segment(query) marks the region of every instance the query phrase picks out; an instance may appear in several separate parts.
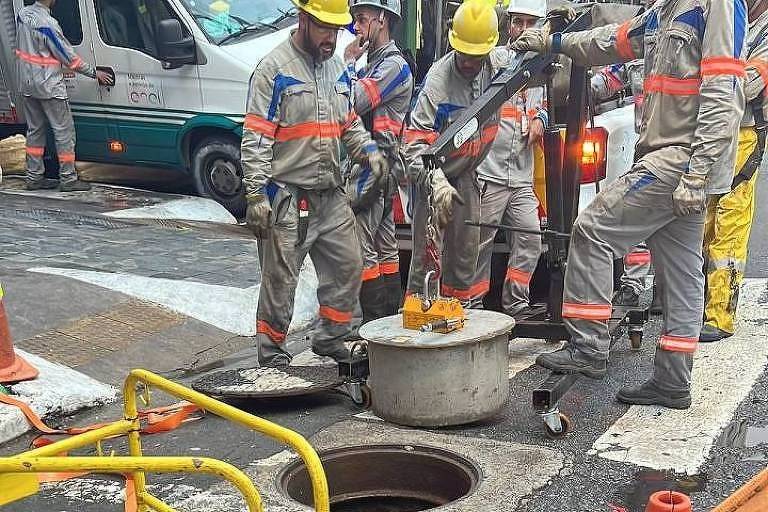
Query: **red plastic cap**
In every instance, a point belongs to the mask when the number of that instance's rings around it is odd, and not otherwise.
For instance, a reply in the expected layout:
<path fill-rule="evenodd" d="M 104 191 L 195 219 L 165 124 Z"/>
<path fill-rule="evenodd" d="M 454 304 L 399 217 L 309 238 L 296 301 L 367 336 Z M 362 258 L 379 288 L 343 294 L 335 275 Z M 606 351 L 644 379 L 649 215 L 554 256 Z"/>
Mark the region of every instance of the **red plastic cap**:
<path fill-rule="evenodd" d="M 692 505 L 689 497 L 683 493 L 667 490 L 657 492 L 651 495 L 646 508 L 646 512 L 692 512 Z"/>

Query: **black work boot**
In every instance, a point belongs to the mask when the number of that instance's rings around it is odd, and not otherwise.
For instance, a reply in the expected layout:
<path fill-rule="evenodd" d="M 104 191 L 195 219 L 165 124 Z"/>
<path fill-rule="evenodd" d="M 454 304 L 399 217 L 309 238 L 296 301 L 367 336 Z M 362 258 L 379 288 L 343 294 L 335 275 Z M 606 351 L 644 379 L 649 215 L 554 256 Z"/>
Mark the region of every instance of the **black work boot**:
<path fill-rule="evenodd" d="M 705 323 L 702 328 L 700 333 L 699 342 L 706 343 L 719 341 L 723 339 L 728 338 L 734 334 L 722 330 L 717 327 Z"/>
<path fill-rule="evenodd" d="M 536 360 L 536 364 L 543 367 L 558 373 L 571 374 L 580 373 L 590 378 L 597 379 L 603 378 L 607 372 L 607 363 L 605 360 L 583 361 L 575 358 L 576 351 L 567 346 L 557 351 L 539 355 Z"/>
<path fill-rule="evenodd" d="M 360 303 L 363 314 L 363 324 L 387 316 L 387 312 L 389 308 L 389 299 L 386 294 L 382 277 L 381 277 L 362 282 L 360 293 Z"/>
<path fill-rule="evenodd" d="M 613 306 L 624 306 L 635 307 L 639 306 L 639 302 L 640 296 L 635 292 L 633 288 L 629 286 L 623 285 L 614 295 L 612 300 Z"/>
<path fill-rule="evenodd" d="M 617 395 L 617 399 L 624 403 L 635 405 L 657 405 L 674 409 L 688 409 L 691 404 L 691 396 L 689 391 L 672 393 L 659 389 L 651 379 L 638 386 L 621 388 Z"/>
<path fill-rule="evenodd" d="M 338 340 L 326 340 L 321 342 L 313 342 L 312 347 L 312 352 L 317 355 L 323 357 L 329 357 L 333 359 L 337 362 L 349 359 L 351 354 L 342 341 Z"/>
<path fill-rule="evenodd" d="M 47 178 L 42 178 L 42 179 L 31 181 L 28 180 L 26 183 L 26 190 L 32 191 L 33 190 L 47 190 L 54 189 L 60 186 L 59 180 Z"/>
<path fill-rule="evenodd" d="M 403 292 L 401 278 L 399 273 L 395 274 L 386 274 L 381 277 L 383 283 L 382 290 L 385 297 L 386 307 L 385 316 L 389 316 L 396 315 L 402 306 L 403 300 Z"/>
<path fill-rule="evenodd" d="M 92 188 L 90 183 L 84 182 L 80 180 L 76 180 L 69 182 L 62 182 L 59 186 L 59 190 L 62 192 L 89 191 Z"/>

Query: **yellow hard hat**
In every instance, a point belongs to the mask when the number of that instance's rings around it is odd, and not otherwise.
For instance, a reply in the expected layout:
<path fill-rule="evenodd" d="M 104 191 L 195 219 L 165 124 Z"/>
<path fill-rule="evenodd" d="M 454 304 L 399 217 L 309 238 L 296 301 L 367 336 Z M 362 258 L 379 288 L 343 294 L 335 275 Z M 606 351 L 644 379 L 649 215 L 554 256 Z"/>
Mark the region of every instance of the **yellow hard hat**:
<path fill-rule="evenodd" d="M 496 45 L 499 39 L 498 20 L 495 10 L 486 0 L 466 0 L 457 10 L 453 18 L 452 26 L 449 35 L 449 42 L 456 51 L 469 55 L 479 56 L 488 54 Z"/>
<path fill-rule="evenodd" d="M 353 19 L 350 12 L 348 0 L 293 0 L 293 2 L 298 8 L 314 17 L 318 20 L 329 25 L 344 26 L 352 23 Z"/>

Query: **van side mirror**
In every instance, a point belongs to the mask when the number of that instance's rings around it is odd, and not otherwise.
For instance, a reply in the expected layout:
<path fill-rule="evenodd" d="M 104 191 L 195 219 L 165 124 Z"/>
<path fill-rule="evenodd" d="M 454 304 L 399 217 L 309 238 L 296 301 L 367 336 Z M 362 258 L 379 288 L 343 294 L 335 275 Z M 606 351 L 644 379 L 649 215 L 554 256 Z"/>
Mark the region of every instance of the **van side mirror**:
<path fill-rule="evenodd" d="M 185 37 L 184 36 L 181 24 L 178 19 L 164 19 L 159 22 L 157 28 L 157 35 L 159 55 L 164 62 L 163 67 L 166 69 L 175 69 L 187 64 L 194 64 L 196 60 L 195 45 L 192 35 Z"/>

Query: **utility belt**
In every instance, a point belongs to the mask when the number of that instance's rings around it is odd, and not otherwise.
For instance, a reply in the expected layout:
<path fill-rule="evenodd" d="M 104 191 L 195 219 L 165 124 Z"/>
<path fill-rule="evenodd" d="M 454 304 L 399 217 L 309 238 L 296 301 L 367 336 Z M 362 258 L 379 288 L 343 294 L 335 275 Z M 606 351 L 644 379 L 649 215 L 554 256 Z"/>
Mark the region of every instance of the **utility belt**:
<path fill-rule="evenodd" d="M 292 201 L 295 197 L 296 211 L 298 217 L 297 224 L 297 241 L 296 246 L 301 246 L 306 240 L 310 219 L 315 213 L 311 197 L 321 197 L 336 193 L 339 188 L 338 186 L 321 189 L 307 189 L 287 184 L 277 182 L 270 180 L 265 188 L 265 192 L 270 201 L 273 213 L 271 217 L 272 227 L 283 218 L 290 209 Z"/>

